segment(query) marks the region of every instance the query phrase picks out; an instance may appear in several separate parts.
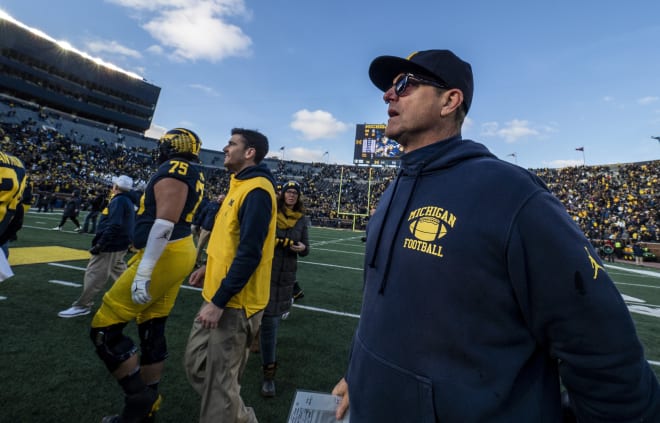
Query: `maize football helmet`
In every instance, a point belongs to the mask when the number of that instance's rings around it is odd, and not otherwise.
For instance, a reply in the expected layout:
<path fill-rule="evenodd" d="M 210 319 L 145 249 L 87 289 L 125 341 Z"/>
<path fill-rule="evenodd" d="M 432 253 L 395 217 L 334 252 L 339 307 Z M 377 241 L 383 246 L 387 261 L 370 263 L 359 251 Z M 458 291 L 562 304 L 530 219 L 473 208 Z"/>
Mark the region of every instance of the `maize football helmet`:
<path fill-rule="evenodd" d="M 178 157 L 197 161 L 201 147 L 201 140 L 193 131 L 182 128 L 174 128 L 165 133 L 160 139 L 158 143 L 158 162 L 162 163 L 171 158 Z"/>

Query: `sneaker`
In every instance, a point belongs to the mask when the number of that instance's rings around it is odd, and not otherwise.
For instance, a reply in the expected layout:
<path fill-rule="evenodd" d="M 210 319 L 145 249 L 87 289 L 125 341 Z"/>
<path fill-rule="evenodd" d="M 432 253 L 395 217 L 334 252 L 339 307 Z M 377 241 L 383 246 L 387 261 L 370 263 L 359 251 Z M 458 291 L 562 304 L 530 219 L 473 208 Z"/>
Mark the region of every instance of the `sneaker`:
<path fill-rule="evenodd" d="M 276 393 L 275 384 L 274 380 L 270 379 L 272 380 L 264 380 L 262 384 L 261 393 L 262 396 L 266 398 L 271 398 L 275 397 Z"/>
<path fill-rule="evenodd" d="M 71 318 L 85 315 L 90 314 L 91 309 L 87 307 L 77 306 L 73 306 L 69 308 L 58 313 L 58 316 L 62 318 Z"/>
<path fill-rule="evenodd" d="M 79 227 L 78 227 L 75 229 L 73 230 L 78 233 L 82 232 L 82 229 Z"/>
<path fill-rule="evenodd" d="M 60 231 L 63 229 L 59 226 L 56 227 L 51 229 L 56 231 Z"/>

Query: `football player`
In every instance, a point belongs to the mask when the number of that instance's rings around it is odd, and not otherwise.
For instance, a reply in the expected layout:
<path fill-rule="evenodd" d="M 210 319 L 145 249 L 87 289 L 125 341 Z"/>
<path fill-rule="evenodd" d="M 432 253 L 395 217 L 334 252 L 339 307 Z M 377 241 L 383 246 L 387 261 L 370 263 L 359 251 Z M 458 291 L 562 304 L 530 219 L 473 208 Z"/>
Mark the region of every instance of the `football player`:
<path fill-rule="evenodd" d="M 159 140 L 158 151 L 159 167 L 148 183 L 139 203 L 135 225 L 134 245 L 138 252 L 129 262 L 129 266 L 104 296 L 102 304 L 92 320 L 90 336 L 98 355 L 118 382 L 125 394 L 125 403 L 121 415 L 104 417 L 103 422 L 136 422 L 150 419 L 161 403 L 158 386 L 168 353 L 165 336 L 165 322 L 174 304 L 182 282 L 191 272 L 195 263 L 196 252 L 191 233 L 191 221 L 203 197 L 204 177 L 201 168 L 196 165 L 202 142 L 194 132 L 180 127 L 169 131 Z M 137 324 L 140 341 L 140 355 L 134 341 L 122 331 L 132 319 Z"/>
<path fill-rule="evenodd" d="M 23 164 L 17 157 L 0 152 L 0 245 L 3 249 L 5 258 L 8 257 L 8 241 L 15 239 L 16 233 L 22 226 L 24 209 L 21 204 L 26 183 L 26 172 Z"/>

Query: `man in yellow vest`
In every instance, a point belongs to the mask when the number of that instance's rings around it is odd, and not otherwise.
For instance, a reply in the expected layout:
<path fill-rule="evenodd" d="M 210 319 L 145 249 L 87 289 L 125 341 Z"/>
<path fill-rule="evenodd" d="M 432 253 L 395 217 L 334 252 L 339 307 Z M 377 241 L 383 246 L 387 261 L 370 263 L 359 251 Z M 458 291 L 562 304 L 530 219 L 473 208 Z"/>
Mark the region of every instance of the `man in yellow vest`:
<path fill-rule="evenodd" d="M 217 215 L 207 248 L 207 263 L 191 274 L 189 281 L 192 286 L 203 287 L 202 296 L 204 301 L 197 315 L 190 333 L 184 359 L 186 375 L 192 386 L 201 396 L 200 423 L 213 422 L 257 422 L 253 409 L 245 406 L 240 395 L 239 381 L 246 364 L 250 345 L 258 330 L 265 307 L 269 299 L 271 269 L 275 243 L 276 210 L 275 182 L 270 170 L 262 161 L 268 151 L 268 139 L 257 131 L 236 128 L 231 130 L 231 137 L 224 149 L 224 165 L 231 172 L 230 187 Z"/>

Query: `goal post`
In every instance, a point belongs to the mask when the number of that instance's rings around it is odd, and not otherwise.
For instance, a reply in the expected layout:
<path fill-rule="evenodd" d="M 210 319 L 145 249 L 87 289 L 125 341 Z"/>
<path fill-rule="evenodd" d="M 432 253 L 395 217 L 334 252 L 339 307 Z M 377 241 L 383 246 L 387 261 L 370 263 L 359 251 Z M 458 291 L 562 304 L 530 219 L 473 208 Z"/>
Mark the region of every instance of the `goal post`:
<path fill-rule="evenodd" d="M 366 213 L 357 213 L 346 209 L 342 212 L 341 206 L 342 190 L 343 186 L 344 166 L 341 167 L 338 198 L 337 205 L 337 216 L 343 216 L 348 217 L 352 219 L 352 230 L 356 232 L 357 219 L 361 217 L 368 217 L 370 213 L 368 213 L 371 208 L 371 196 L 372 174 L 373 168 L 369 165 L 368 179 L 366 209 Z"/>

